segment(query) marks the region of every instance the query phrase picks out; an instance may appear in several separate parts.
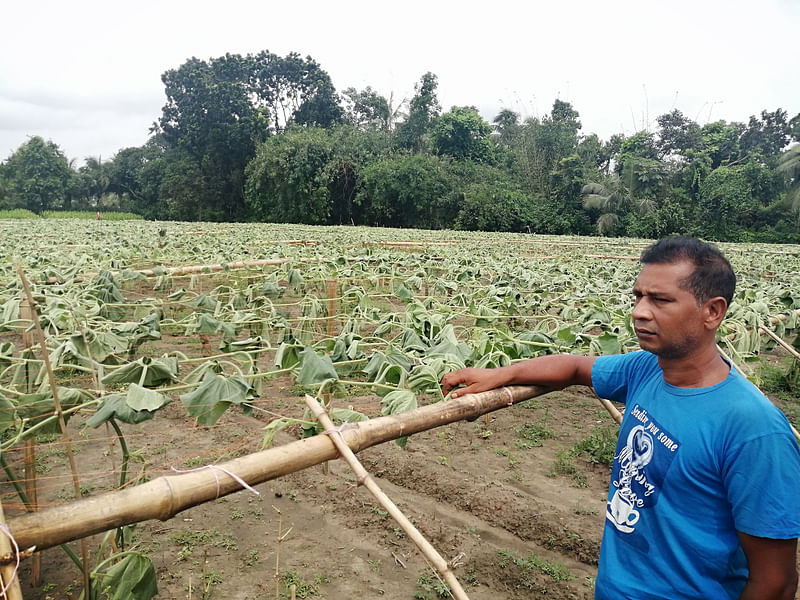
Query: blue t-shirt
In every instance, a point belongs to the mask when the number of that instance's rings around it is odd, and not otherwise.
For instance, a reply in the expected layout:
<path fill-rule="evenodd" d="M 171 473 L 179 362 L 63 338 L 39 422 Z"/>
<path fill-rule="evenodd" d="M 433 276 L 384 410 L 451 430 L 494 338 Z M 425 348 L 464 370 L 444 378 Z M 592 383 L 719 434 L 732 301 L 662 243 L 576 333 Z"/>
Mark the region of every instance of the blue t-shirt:
<path fill-rule="evenodd" d="M 595 593 L 596 600 L 709 600 L 738 598 L 747 580 L 747 563 L 736 532 L 776 539 L 800 538 L 800 450 L 784 415 L 748 381 L 732 368 L 726 379 L 712 388 L 678 388 L 665 382 L 656 355 L 643 351 L 623 355 L 597 357 L 592 370 L 593 386 L 598 396 L 626 404 L 612 471 Z"/>

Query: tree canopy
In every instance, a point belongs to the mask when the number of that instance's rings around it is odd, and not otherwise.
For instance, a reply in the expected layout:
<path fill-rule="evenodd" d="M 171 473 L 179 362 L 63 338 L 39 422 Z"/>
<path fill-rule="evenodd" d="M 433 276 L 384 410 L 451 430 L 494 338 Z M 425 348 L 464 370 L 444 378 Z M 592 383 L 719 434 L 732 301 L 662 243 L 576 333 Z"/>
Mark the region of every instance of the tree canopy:
<path fill-rule="evenodd" d="M 204 60 L 193 57 L 162 75 L 166 101 L 145 146 L 121 149 L 113 158 L 87 157 L 80 168 L 65 156 L 56 143 L 33 136 L 0 164 L 0 208 L 127 210 L 154 219 L 297 222 L 319 224 L 366 224 L 400 227 L 451 228 L 656 237 L 671 233 L 694 234 L 720 240 L 800 241 L 800 114 L 792 117 L 782 108 L 766 109 L 744 121 L 698 123 L 676 109 L 655 118 L 653 127 L 603 140 L 585 130 L 576 106 L 556 98 L 548 114 L 528 119 L 504 108 L 488 122 L 475 106 L 454 106 L 443 113 L 437 96 L 438 76 L 428 71 L 416 82 L 412 98 L 398 100 L 369 86 L 337 91 L 329 74 L 313 58 L 293 52 L 281 57 L 266 50 L 253 54 L 229 54 Z"/>

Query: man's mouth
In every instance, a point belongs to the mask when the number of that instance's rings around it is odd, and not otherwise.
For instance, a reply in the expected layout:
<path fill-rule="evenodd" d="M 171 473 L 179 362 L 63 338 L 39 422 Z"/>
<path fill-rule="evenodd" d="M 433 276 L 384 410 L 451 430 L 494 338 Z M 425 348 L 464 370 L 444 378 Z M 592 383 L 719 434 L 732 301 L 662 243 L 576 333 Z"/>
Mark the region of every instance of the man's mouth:
<path fill-rule="evenodd" d="M 653 337 L 657 334 L 649 330 L 637 328 L 635 328 L 635 331 L 636 335 L 640 338 L 644 338 Z"/>

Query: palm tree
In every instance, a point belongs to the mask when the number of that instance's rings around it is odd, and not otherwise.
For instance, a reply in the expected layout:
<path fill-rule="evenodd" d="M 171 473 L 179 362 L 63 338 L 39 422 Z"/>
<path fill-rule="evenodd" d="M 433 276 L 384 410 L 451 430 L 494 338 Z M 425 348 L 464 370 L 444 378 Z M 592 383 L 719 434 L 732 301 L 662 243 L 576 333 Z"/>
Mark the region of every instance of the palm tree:
<path fill-rule="evenodd" d="M 625 214 L 633 212 L 640 215 L 644 215 L 653 212 L 656 208 L 656 203 L 652 198 L 646 196 L 652 183 L 652 176 L 645 171 L 641 172 L 638 168 L 635 160 L 627 160 L 623 167 L 621 176 L 617 179 L 611 179 L 607 184 L 595 183 L 588 183 L 581 188 L 582 204 L 584 209 L 590 211 L 597 211 L 601 213 L 596 222 L 597 231 L 601 235 L 612 235 L 619 227 Z"/>
<path fill-rule="evenodd" d="M 100 156 L 96 157 L 86 157 L 85 166 L 79 170 L 88 178 L 88 186 L 89 196 L 95 200 L 97 208 L 101 208 L 101 201 L 102 197 L 107 191 L 111 182 L 107 170 Z"/>

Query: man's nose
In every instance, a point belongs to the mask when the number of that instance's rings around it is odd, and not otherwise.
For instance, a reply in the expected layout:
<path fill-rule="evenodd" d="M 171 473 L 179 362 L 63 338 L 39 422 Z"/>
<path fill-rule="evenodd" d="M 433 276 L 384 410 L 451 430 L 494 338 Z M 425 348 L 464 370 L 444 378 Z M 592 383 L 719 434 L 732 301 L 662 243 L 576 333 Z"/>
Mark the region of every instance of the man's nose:
<path fill-rule="evenodd" d="M 634 320 L 649 320 L 651 317 L 651 313 L 646 300 L 642 298 L 635 301 L 632 311 L 632 317 Z"/>

